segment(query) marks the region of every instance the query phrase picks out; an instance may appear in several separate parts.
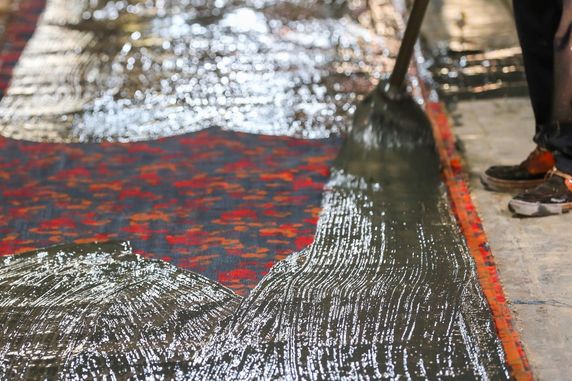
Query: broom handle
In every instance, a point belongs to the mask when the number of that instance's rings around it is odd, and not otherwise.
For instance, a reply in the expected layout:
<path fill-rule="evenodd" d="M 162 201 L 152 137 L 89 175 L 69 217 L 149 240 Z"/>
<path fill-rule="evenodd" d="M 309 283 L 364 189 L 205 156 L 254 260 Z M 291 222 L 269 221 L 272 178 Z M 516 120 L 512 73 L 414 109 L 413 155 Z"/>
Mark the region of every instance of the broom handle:
<path fill-rule="evenodd" d="M 389 85 L 388 92 L 402 92 L 406 75 L 408 71 L 413 52 L 414 47 L 419 35 L 422 23 L 428 6 L 429 0 L 414 0 L 414 1 L 400 48 L 398 54 L 393 71 L 389 80 Z"/>

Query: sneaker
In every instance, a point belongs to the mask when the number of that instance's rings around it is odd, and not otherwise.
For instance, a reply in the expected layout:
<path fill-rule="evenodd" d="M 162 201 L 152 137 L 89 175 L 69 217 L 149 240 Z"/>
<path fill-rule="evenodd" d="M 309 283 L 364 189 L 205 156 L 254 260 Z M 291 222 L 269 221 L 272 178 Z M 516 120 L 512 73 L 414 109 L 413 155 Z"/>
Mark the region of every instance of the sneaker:
<path fill-rule="evenodd" d="M 514 197 L 509 203 L 509 209 L 516 214 L 523 216 L 541 216 L 561 214 L 572 209 L 572 176 L 554 169 L 549 175 L 548 179 L 540 185 L 532 189 L 526 190 Z"/>
<path fill-rule="evenodd" d="M 538 147 L 528 156 L 528 158 L 519 165 L 507 166 L 492 166 L 483 173 L 481 177 L 481 182 L 487 189 L 497 191 L 509 191 L 522 190 L 532 188 L 541 184 L 545 181 L 546 174 L 554 167 L 555 163 L 553 154 L 549 151 Z"/>

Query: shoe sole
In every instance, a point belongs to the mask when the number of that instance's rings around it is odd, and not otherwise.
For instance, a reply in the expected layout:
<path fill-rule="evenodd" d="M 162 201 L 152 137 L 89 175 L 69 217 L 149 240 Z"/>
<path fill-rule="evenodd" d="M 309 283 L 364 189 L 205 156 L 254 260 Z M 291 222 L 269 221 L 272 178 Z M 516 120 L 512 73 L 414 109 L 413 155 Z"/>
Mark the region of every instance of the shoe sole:
<path fill-rule="evenodd" d="M 533 180 L 514 181 L 498 179 L 487 175 L 483 173 L 480 178 L 482 185 L 488 190 L 502 192 L 520 191 L 528 189 L 533 188 L 545 182 L 545 178 Z"/>
<path fill-rule="evenodd" d="M 514 213 L 518 215 L 532 217 L 537 217 L 553 215 L 557 215 L 569 212 L 572 208 L 572 203 L 552 204 L 543 203 L 537 202 L 528 202 L 520 200 L 514 200 L 514 199 L 509 202 L 509 210 Z"/>

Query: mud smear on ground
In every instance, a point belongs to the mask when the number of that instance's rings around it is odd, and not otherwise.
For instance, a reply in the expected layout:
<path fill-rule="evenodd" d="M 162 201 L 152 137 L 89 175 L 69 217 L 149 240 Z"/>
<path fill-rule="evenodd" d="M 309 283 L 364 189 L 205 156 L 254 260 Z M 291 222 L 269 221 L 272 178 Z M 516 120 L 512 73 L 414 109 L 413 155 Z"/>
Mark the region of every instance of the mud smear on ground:
<path fill-rule="evenodd" d="M 506 96 L 519 96 L 528 94 L 521 52 L 519 45 L 510 2 L 503 0 L 477 0 L 473 1 L 461 0 L 438 0 L 430 3 L 427 17 L 423 31 L 426 56 L 431 57 L 428 68 L 431 73 L 439 94 L 444 98 L 449 100 Z"/>

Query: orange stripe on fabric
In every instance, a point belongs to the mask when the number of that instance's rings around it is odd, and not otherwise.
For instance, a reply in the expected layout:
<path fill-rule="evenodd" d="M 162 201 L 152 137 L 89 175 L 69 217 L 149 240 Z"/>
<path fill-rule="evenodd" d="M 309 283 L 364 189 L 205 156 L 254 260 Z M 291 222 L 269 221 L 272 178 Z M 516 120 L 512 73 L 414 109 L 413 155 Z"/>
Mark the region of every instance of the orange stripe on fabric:
<path fill-rule="evenodd" d="M 490 307 L 497 332 L 506 355 L 506 361 L 512 376 L 516 381 L 534 380 L 532 372 L 519 335 L 513 324 L 512 314 L 502 287 L 494 260 L 485 231 L 475 206 L 472 201 L 466 175 L 464 171 L 461 158 L 455 147 L 455 138 L 452 132 L 448 116 L 445 111 L 443 104 L 439 102 L 427 102 L 426 109 L 432 124 L 438 152 L 442 163 L 442 172 L 449 196 L 453 211 L 459 224 L 471 254 L 475 261 L 477 273 L 482 289 Z"/>

